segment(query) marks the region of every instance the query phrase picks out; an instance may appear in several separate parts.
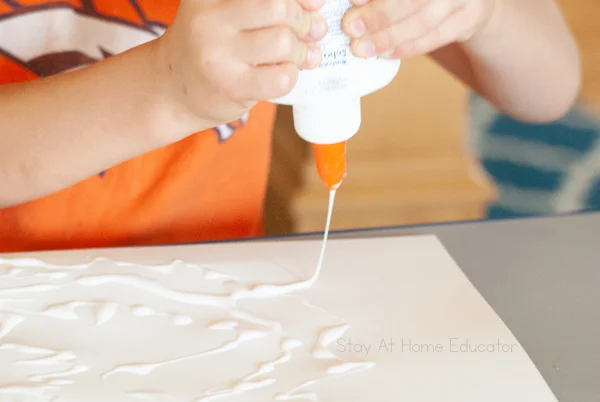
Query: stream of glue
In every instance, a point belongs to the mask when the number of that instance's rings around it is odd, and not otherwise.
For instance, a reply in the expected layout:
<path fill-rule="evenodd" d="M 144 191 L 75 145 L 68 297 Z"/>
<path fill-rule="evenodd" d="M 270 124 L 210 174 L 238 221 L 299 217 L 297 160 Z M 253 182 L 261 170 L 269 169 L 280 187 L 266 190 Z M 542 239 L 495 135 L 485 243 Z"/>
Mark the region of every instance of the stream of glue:
<path fill-rule="evenodd" d="M 311 284 L 314 284 L 318 279 L 321 273 L 323 265 L 326 248 L 328 237 L 329 230 L 331 221 L 335 198 L 336 193 L 336 189 L 334 188 L 329 191 L 329 197 L 327 217 L 324 234 L 321 247 L 319 258 L 317 264 L 317 268 L 313 276 L 310 281 Z"/>

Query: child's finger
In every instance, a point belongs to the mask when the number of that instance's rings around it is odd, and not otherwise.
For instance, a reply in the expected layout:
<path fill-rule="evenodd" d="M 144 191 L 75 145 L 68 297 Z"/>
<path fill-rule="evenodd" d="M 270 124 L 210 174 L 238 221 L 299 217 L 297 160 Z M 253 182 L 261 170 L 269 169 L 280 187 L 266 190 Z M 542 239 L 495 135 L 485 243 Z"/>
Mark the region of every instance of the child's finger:
<path fill-rule="evenodd" d="M 309 42 L 317 42 L 324 38 L 328 32 L 328 28 L 326 19 L 321 15 L 317 13 L 312 13 L 312 23 L 311 30 L 309 34 L 303 38 L 304 41 Z"/>
<path fill-rule="evenodd" d="M 375 32 L 389 27 L 394 23 L 399 22 L 420 11 L 435 0 L 372 0 L 368 2 L 363 2 L 358 6 L 350 8 L 345 15 L 342 22 L 344 30 L 350 37 L 357 38 L 367 33 Z"/>
<path fill-rule="evenodd" d="M 465 17 L 465 13 L 461 10 L 453 13 L 440 24 L 438 28 L 418 38 L 401 43 L 396 46 L 389 53 L 389 58 L 403 58 L 416 56 L 426 54 L 455 42 L 462 34 L 468 25 L 468 21 Z"/>
<path fill-rule="evenodd" d="M 300 68 L 314 68 L 319 64 L 321 55 L 320 49 L 316 45 L 304 43 L 288 28 L 284 26 L 278 26 L 254 31 L 244 32 L 236 43 L 238 48 L 237 53 L 244 61 L 253 66 L 291 62 Z"/>
<path fill-rule="evenodd" d="M 307 10 L 315 12 L 321 9 L 324 5 L 325 4 L 325 0 L 297 0 L 301 6 Z"/>
<path fill-rule="evenodd" d="M 249 101 L 258 101 L 277 98 L 284 96 L 292 90 L 297 80 L 298 74 L 298 70 L 297 66 L 291 63 L 281 63 L 283 64 L 261 66 L 248 68 L 242 78 L 240 84 L 243 89 L 242 96 Z"/>
<path fill-rule="evenodd" d="M 401 44 L 413 41 L 425 36 L 433 37 L 438 35 L 442 41 L 447 37 L 453 35 L 453 32 L 448 32 L 444 30 L 445 26 L 443 23 L 449 16 L 459 10 L 460 3 L 456 0 L 438 0 L 431 2 L 417 13 L 401 21 L 381 30 L 365 35 L 358 39 L 353 41 L 352 48 L 355 54 L 362 57 L 371 57 L 380 54 L 396 47 Z"/>
<path fill-rule="evenodd" d="M 235 0 L 230 3 L 231 22 L 240 30 L 254 30 L 274 26 L 285 25 L 291 27 L 298 37 L 303 38 L 310 34 L 313 25 L 312 20 L 313 20 L 311 11 L 306 10 L 295 0 Z"/>

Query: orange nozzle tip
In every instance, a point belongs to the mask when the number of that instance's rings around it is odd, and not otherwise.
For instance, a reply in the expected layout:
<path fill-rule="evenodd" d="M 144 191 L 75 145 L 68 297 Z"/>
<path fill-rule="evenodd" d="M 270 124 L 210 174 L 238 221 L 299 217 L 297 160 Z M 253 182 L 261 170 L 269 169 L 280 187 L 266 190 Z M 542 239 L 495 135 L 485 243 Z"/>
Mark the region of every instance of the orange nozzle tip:
<path fill-rule="evenodd" d="M 316 164 L 318 173 L 321 179 L 330 191 L 331 190 L 336 189 L 341 183 L 346 173 L 346 141 L 333 144 L 312 144 Z"/>

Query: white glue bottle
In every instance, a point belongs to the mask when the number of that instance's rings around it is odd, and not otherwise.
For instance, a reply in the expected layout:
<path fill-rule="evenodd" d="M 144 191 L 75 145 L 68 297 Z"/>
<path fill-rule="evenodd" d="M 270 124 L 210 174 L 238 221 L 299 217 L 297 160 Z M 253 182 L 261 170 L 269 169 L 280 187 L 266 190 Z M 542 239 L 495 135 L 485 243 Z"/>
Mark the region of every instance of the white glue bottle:
<path fill-rule="evenodd" d="M 319 12 L 325 17 L 328 27 L 328 33 L 318 44 L 322 50 L 323 58 L 320 66 L 312 70 L 301 70 L 296 85 L 286 96 L 273 100 L 274 103 L 292 106 L 295 131 L 303 139 L 313 145 L 319 175 L 330 189 L 338 187 L 345 173 L 345 142 L 358 132 L 361 124 L 361 98 L 388 85 L 396 75 L 400 66 L 400 61 L 375 57 L 367 59 L 355 57 L 350 48 L 350 38 L 342 31 L 342 19 L 351 5 L 350 0 L 327 0 Z"/>
<path fill-rule="evenodd" d="M 312 70 L 301 70 L 296 85 L 286 96 L 277 99 L 272 102 L 292 106 L 295 130 L 301 138 L 312 144 L 318 173 L 329 190 L 329 203 L 323 240 L 316 271 L 310 281 L 311 285 L 317 280 L 322 269 L 336 190 L 341 183 L 346 173 L 346 142 L 358 132 L 361 124 L 361 98 L 382 88 L 389 84 L 399 71 L 400 61 L 375 57 L 368 59 L 358 58 L 353 55 L 350 46 L 350 38 L 342 31 L 342 19 L 351 5 L 350 0 L 327 0 L 320 12 L 327 20 L 328 34 L 318 44 L 322 50 L 323 58 L 320 66 Z"/>

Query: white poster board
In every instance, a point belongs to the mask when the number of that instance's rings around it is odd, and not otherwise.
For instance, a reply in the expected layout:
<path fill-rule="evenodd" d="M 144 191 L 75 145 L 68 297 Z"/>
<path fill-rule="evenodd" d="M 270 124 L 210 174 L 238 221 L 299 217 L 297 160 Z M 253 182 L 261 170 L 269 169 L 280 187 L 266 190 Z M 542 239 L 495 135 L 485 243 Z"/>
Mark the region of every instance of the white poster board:
<path fill-rule="evenodd" d="M 313 274 L 321 242 L 315 241 L 232 242 L 188 246 L 133 248 L 11 255 L 0 257 L 0 402 L 30 402 L 222 401 L 423 402 L 556 402 L 555 397 L 515 337 L 475 289 L 436 238 L 430 236 L 345 240 L 330 240 L 321 278 L 307 290 L 284 285 L 306 280 Z"/>

